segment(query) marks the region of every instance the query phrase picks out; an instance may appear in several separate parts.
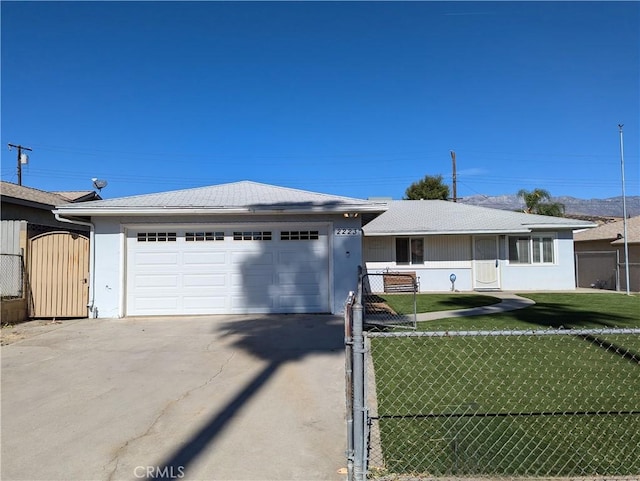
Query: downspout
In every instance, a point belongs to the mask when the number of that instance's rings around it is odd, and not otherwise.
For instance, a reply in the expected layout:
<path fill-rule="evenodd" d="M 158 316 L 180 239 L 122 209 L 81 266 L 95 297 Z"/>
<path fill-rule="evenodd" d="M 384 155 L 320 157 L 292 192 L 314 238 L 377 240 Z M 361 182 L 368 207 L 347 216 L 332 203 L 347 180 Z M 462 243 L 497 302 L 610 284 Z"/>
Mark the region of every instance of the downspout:
<path fill-rule="evenodd" d="M 61 217 L 59 213 L 54 213 L 55 219 L 58 221 L 78 225 L 86 226 L 90 227 L 89 261 L 90 261 L 89 268 L 89 301 L 87 305 L 89 312 L 89 318 L 96 318 L 97 311 L 94 305 L 95 299 L 95 256 L 94 237 L 95 228 L 94 224 L 90 222 L 77 220 Z"/>

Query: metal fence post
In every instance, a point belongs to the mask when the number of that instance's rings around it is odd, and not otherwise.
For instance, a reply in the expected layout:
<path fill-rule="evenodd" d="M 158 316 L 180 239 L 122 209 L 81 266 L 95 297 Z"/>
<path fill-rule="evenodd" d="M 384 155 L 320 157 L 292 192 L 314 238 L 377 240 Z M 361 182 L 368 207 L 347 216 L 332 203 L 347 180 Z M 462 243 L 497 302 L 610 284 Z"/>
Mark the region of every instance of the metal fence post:
<path fill-rule="evenodd" d="M 353 481 L 354 457 L 353 432 L 353 369 L 352 371 L 353 355 L 352 321 L 353 315 L 352 310 L 355 297 L 355 293 L 351 291 L 345 305 L 345 374 L 346 408 L 347 442 L 347 449 L 346 453 L 347 461 L 347 477 L 348 481 Z"/>
<path fill-rule="evenodd" d="M 364 347 L 363 328 L 362 283 L 362 276 L 361 269 L 359 269 L 357 296 L 353 308 L 353 404 L 354 456 L 354 466 L 353 481 L 364 481 L 366 478 L 366 467 L 365 430 L 364 380 L 364 357 L 365 351 Z"/>

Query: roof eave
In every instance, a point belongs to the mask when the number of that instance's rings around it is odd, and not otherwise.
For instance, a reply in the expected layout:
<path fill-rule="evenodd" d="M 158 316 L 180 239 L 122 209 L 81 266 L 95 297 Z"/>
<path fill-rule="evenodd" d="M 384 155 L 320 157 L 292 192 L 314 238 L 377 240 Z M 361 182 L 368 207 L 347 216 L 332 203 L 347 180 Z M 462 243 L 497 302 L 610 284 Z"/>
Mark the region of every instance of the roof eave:
<path fill-rule="evenodd" d="M 384 232 L 379 231 L 367 232 L 366 227 L 363 230 L 365 236 L 420 236 L 443 235 L 496 235 L 519 234 L 524 234 L 531 233 L 531 229 L 520 229 L 516 230 L 512 229 L 504 230 L 453 230 L 431 231 L 402 231 L 396 230 Z"/>
<path fill-rule="evenodd" d="M 546 230 L 560 230 L 558 229 L 567 230 L 572 230 L 585 229 L 597 227 L 597 224 L 593 223 L 586 223 L 582 224 L 523 224 L 531 229 Z"/>
<path fill-rule="evenodd" d="M 52 212 L 64 215 L 83 216 L 147 216 L 170 215 L 199 215 L 232 214 L 312 214 L 331 213 L 337 214 L 350 213 L 370 213 L 383 212 L 387 207 L 363 205 L 315 206 L 288 206 L 279 208 L 269 207 L 171 207 L 115 207 L 89 208 L 79 205 L 75 205 L 67 208 L 59 206 Z"/>

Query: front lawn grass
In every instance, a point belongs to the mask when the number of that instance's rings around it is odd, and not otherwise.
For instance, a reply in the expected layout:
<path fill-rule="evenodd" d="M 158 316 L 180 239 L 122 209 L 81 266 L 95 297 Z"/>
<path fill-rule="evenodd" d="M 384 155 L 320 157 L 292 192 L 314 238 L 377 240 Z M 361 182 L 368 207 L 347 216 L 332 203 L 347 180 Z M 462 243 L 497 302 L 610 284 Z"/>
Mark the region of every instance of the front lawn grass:
<path fill-rule="evenodd" d="M 555 336 L 520 336 L 373 338 L 371 344 L 375 372 L 381 442 L 386 468 L 393 473 L 426 473 L 433 475 L 573 476 L 586 475 L 640 475 L 640 335 L 607 335 L 600 339 L 569 335 Z M 562 327 L 569 328 L 640 327 L 640 298 L 611 294 L 525 294 L 538 304 L 522 310 L 487 316 L 420 323 L 420 330 L 536 330 Z"/>
<path fill-rule="evenodd" d="M 640 327 L 640 295 L 630 296 L 611 293 L 545 293 L 527 294 L 519 295 L 533 300 L 536 304 L 525 309 L 490 315 L 446 319 L 419 323 L 419 330 L 428 330 L 432 331 L 449 330 L 539 329 L 558 328 L 613 328 Z"/>
<path fill-rule="evenodd" d="M 489 295 L 467 294 L 416 294 L 416 313 L 423 313 L 471 308 L 492 305 L 500 302 L 500 299 Z M 401 314 L 412 314 L 414 294 L 385 294 L 380 296 L 389 306 L 395 312 Z"/>

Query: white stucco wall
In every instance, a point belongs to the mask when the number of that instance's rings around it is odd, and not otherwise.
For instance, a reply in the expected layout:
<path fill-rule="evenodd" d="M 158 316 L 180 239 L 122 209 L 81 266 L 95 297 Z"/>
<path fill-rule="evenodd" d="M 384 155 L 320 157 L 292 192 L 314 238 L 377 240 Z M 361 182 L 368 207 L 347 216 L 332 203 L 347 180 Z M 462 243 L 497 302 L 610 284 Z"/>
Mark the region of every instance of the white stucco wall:
<path fill-rule="evenodd" d="M 95 226 L 95 263 L 92 288 L 94 313 L 92 317 L 109 318 L 119 317 L 124 314 L 125 308 L 126 238 L 124 225 L 156 224 L 165 226 L 169 224 L 189 224 L 208 225 L 238 222 L 245 224 L 260 222 L 287 223 L 329 223 L 330 274 L 329 287 L 332 313 L 341 314 L 349 291 L 355 290 L 357 283 L 357 270 L 362 258 L 362 242 L 360 218 L 345 218 L 340 215 L 319 215 L 247 216 L 237 216 L 232 219 L 227 216 L 217 216 L 199 217 L 195 216 L 151 218 L 131 217 L 95 217 L 91 220 Z"/>
<path fill-rule="evenodd" d="M 472 271 L 471 267 L 442 267 L 430 266 L 426 264 L 422 266 L 411 265 L 404 265 L 398 266 L 393 263 L 374 263 L 368 262 L 366 265 L 366 272 L 370 274 L 382 274 L 387 271 L 400 273 L 407 272 L 415 272 L 418 278 L 420 292 L 450 292 L 452 287 L 450 280 L 451 274 L 455 274 L 456 279 L 454 288 L 459 291 L 469 291 L 473 289 L 472 284 Z"/>
<path fill-rule="evenodd" d="M 507 261 L 503 261 L 501 270 L 503 283 L 503 289 L 510 290 L 574 290 L 576 286 L 575 279 L 575 267 L 573 241 L 573 234 L 569 231 L 557 233 L 556 244 L 556 258 L 554 264 L 511 264 Z"/>
<path fill-rule="evenodd" d="M 92 317 L 111 318 L 120 316 L 120 289 L 123 288 L 121 266 L 124 243 L 124 234 L 121 229 L 119 219 L 107 218 L 94 219 L 95 230 L 94 241 L 95 261 L 93 277 L 94 284 L 90 290 L 94 295 L 93 304 L 94 312 Z"/>

